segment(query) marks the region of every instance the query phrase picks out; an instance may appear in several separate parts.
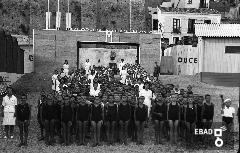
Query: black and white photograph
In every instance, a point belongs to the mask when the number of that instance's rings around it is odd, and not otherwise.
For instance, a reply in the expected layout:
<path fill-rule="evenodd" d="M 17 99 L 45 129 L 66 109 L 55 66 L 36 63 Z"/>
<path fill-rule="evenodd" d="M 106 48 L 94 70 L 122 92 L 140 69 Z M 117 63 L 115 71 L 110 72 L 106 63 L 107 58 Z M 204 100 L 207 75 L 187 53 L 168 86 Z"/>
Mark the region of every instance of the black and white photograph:
<path fill-rule="evenodd" d="M 240 68 L 240 0 L 0 0 L 0 153 L 171 153 L 239 153 L 239 134 Z"/>

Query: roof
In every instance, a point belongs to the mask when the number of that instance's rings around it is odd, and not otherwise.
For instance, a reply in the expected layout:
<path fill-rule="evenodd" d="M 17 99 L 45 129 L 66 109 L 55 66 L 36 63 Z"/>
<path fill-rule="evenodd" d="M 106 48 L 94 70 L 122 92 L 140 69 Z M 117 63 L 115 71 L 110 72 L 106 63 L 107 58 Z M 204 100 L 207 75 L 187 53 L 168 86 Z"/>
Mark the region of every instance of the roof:
<path fill-rule="evenodd" d="M 196 36 L 201 37 L 240 37 L 240 24 L 195 24 L 195 32 Z"/>
<path fill-rule="evenodd" d="M 220 12 L 216 11 L 218 10 L 203 8 L 198 9 L 194 8 L 178 8 L 166 7 L 162 7 L 160 8 L 162 12 L 171 12 L 182 13 L 186 14 L 184 13 L 192 13 L 207 14 L 220 14 Z"/>

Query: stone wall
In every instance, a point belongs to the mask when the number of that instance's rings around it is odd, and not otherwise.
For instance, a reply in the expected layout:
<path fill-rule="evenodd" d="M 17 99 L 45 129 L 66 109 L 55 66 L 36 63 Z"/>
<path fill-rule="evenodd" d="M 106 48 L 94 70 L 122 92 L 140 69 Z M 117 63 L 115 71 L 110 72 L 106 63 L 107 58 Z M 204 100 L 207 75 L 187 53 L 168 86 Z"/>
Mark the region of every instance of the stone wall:
<path fill-rule="evenodd" d="M 40 73 L 47 73 L 50 75 L 56 69 L 61 68 L 65 59 L 69 61 L 70 67 L 76 68 L 77 58 L 77 41 L 94 41 L 105 42 L 106 38 L 106 32 L 99 32 L 77 31 L 54 31 L 34 30 L 34 68 L 35 72 Z M 140 43 L 140 62 L 145 69 L 150 73 L 153 73 L 154 62 L 160 60 L 160 35 L 154 34 L 127 33 L 117 33 L 113 32 L 113 42 L 125 42 Z"/>

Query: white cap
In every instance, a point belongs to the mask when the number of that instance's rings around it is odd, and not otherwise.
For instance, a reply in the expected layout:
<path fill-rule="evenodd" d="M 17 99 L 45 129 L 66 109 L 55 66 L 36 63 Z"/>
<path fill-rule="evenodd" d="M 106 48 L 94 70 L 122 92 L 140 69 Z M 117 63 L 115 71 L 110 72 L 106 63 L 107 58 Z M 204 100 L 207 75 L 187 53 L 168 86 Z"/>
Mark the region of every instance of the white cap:
<path fill-rule="evenodd" d="M 224 103 L 231 102 L 231 99 L 227 98 L 229 99 L 225 99 L 224 102 Z"/>

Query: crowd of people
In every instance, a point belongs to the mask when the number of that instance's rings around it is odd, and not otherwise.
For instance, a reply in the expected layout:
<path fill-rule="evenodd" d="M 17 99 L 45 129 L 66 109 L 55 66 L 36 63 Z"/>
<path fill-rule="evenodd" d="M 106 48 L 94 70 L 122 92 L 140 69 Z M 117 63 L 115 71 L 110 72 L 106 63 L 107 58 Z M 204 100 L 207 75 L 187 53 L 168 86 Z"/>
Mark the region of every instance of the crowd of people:
<path fill-rule="evenodd" d="M 111 146 L 118 142 L 127 145 L 130 139 L 140 145 L 144 144 L 144 132 L 145 128 L 150 128 L 153 122 L 155 133 L 155 145 L 162 144 L 169 142 L 175 145 L 180 139 L 188 143 L 192 143 L 196 141 L 206 143 L 209 141 L 208 137 L 198 136 L 194 135 L 194 129 L 210 129 L 213 123 L 214 109 L 217 109 L 211 101 L 211 95 L 202 95 L 194 94 L 190 85 L 185 89 L 179 87 L 179 85 L 167 84 L 163 84 L 159 78 L 158 68 L 153 75 L 148 74 L 139 64 L 132 64 L 124 63 L 124 59 L 119 63 L 117 76 L 111 67 L 92 66 L 88 59 L 85 64 L 85 67 L 77 70 L 71 71 L 69 69 L 68 61 L 66 60 L 61 71 L 55 70 L 52 79 L 52 93 L 41 92 L 38 102 L 38 113 L 37 117 L 41 133 L 39 140 L 44 140 L 47 145 L 52 145 L 56 143 L 56 137 L 60 138 L 60 143 L 67 145 L 74 143 L 81 145 L 86 145 L 86 138 L 91 137 L 92 146 L 100 146 L 104 140 Z M 4 121 L 6 138 L 12 137 L 13 125 L 18 124 L 20 131 L 20 142 L 19 146 L 27 145 L 28 130 L 29 122 L 31 118 L 31 106 L 26 102 L 27 98 L 27 94 L 22 94 L 18 104 L 16 98 L 12 93 L 10 86 L 7 90 L 7 95 L 3 97 L 2 105 L 4 108 Z M 222 109 L 223 122 L 227 128 L 231 129 L 235 112 L 234 107 L 231 107 L 231 99 L 224 100 L 221 95 L 222 103 Z"/>

